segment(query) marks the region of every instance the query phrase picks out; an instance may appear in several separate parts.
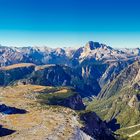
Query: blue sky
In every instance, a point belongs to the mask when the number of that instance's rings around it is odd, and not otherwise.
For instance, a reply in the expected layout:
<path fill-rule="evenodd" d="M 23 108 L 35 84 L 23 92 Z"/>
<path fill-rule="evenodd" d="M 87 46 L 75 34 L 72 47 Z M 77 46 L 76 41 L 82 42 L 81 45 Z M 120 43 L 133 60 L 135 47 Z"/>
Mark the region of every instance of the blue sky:
<path fill-rule="evenodd" d="M 0 44 L 4 45 L 13 46 L 32 46 L 37 45 L 41 46 L 46 45 L 50 47 L 78 47 L 84 45 L 87 41 L 91 40 L 100 42 L 105 43 L 113 47 L 140 47 L 140 4 L 139 0 L 0 0 Z"/>

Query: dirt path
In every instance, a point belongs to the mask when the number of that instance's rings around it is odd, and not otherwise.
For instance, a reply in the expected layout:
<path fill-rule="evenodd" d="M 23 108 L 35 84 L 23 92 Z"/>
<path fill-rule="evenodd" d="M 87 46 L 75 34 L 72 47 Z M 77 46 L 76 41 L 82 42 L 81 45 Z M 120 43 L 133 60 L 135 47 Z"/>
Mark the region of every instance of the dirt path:
<path fill-rule="evenodd" d="M 137 131 L 132 134 L 128 134 L 128 137 L 132 137 L 138 134 L 139 132 L 140 134 L 140 130 Z M 134 125 L 127 127 L 121 129 L 130 129 L 135 127 L 140 126 L 140 124 L 136 124 L 138 125 Z"/>
<path fill-rule="evenodd" d="M 138 125 L 135 125 L 123 128 L 124 129 L 134 128 L 135 127 L 140 126 L 140 124 L 136 124 Z"/>
<path fill-rule="evenodd" d="M 140 130 L 139 130 L 134 133 L 130 135 L 127 136 L 132 137 L 138 134 L 139 132 L 140 134 Z"/>

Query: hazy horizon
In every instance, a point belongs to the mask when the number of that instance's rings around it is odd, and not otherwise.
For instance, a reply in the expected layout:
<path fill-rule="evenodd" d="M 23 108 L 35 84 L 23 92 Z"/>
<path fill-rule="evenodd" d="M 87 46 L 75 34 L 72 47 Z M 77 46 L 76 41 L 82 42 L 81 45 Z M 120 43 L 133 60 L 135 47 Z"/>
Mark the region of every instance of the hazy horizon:
<path fill-rule="evenodd" d="M 86 42 L 90 41 L 94 41 L 106 44 L 114 48 L 136 48 L 140 47 L 140 17 L 139 19 L 140 11 L 139 6 L 140 2 L 137 0 L 117 0 L 116 2 L 111 0 L 82 0 L 84 1 L 76 0 L 41 0 L 37 1 L 31 0 L 26 0 L 22 1 L 16 0 L 0 0 L 0 44 L 6 46 L 14 46 L 18 47 L 31 46 L 46 46 L 54 48 L 61 47 L 79 47 L 85 45 Z"/>

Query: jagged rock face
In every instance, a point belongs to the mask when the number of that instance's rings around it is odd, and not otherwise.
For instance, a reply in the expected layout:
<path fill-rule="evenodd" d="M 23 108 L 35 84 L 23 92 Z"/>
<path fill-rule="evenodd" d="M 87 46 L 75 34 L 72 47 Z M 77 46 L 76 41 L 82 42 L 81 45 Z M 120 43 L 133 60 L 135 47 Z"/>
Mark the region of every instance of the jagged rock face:
<path fill-rule="evenodd" d="M 65 105 L 63 106 L 70 107 L 71 109 L 78 110 L 84 110 L 85 108 L 84 103 L 83 105 L 82 99 L 80 95 L 77 94 L 64 100 L 63 101 L 63 102 L 59 104 L 61 105 Z"/>
<path fill-rule="evenodd" d="M 114 49 L 109 46 L 95 42 L 89 41 L 91 42 L 88 42 L 85 46 L 80 48 L 76 51 L 75 52 L 72 58 L 74 61 L 76 57 L 76 61 L 80 63 L 79 64 L 86 60 L 91 60 L 106 62 L 104 63 L 110 62 L 127 61 L 132 59 L 134 60 L 138 55 L 139 57 L 139 53 L 131 53 L 120 50 Z"/>
<path fill-rule="evenodd" d="M 97 96 L 101 89 L 106 83 L 110 83 L 119 73 L 123 67 L 127 66 L 127 62 L 126 64 L 122 63 L 123 64 L 116 63 L 115 62 L 113 66 L 109 66 L 108 64 L 96 63 L 98 64 L 89 64 L 87 63 L 82 65 L 82 67 L 75 68 L 71 68 L 66 66 L 54 65 L 56 64 L 50 65 L 36 66 L 32 64 L 26 63 L 24 63 L 20 64 L 16 64 L 20 66 L 13 65 L 9 66 L 2 70 L 1 68 L 1 82 L 0 80 L 1 85 L 6 85 L 14 83 L 35 84 L 39 85 L 52 86 L 71 86 L 75 88 L 81 92 L 82 97 L 93 96 Z M 21 65 L 25 65 L 24 67 Z M 137 77 L 136 80 L 138 79 Z"/>
<path fill-rule="evenodd" d="M 103 63 L 96 63 L 92 62 L 90 64 L 88 60 L 86 63 L 82 63 L 81 65 L 82 66 L 78 68 L 79 73 L 80 73 L 88 85 L 90 85 L 91 88 L 92 86 L 93 95 L 98 95 L 98 94 L 104 86 L 111 83 L 120 73 L 120 72 L 130 64 L 132 63 L 131 61 L 129 62 L 125 61 L 127 62 L 121 62 L 107 63 L 109 64 Z"/>
<path fill-rule="evenodd" d="M 26 77 L 26 75 L 30 74 L 34 71 L 35 67 L 35 65 L 33 64 L 29 64 L 23 65 L 25 64 L 21 64 L 17 65 L 14 65 L 7 67 L 4 68 L 3 66 L 0 70 L 0 85 L 2 86 L 6 86 L 11 83 L 15 81 Z"/>
<path fill-rule="evenodd" d="M 32 84 L 52 86 L 71 86 L 75 88 L 80 91 L 81 91 L 81 96 L 82 94 L 86 88 L 91 87 L 87 85 L 81 75 L 79 75 L 79 73 L 71 68 L 70 68 L 66 66 L 54 65 L 47 66 L 47 65 L 42 69 L 43 68 L 37 69 L 26 79 L 26 78 L 23 80 L 22 81 L 29 84 L 29 83 Z M 87 97 L 90 93 L 91 94 L 92 91 L 87 91 Z"/>
<path fill-rule="evenodd" d="M 74 94 L 74 95 L 64 98 L 54 97 L 49 99 L 49 103 L 47 104 L 52 105 L 58 105 L 70 108 L 76 110 L 84 110 L 85 108 L 84 104 L 83 104 L 81 96 L 78 94 Z M 45 101 L 44 102 L 45 104 Z"/>
<path fill-rule="evenodd" d="M 114 136 L 113 136 L 111 131 L 107 128 L 106 124 L 97 116 L 95 112 L 89 112 L 81 115 L 81 120 L 83 120 L 85 124 L 85 126 L 81 129 L 85 132 L 96 139 L 97 140 L 115 140 Z"/>
<path fill-rule="evenodd" d="M 127 62 L 117 62 L 109 64 L 105 67 L 107 67 L 103 74 L 102 75 L 99 81 L 100 86 L 103 87 L 105 84 L 110 83 L 112 82 L 110 81 L 112 81 L 119 75 L 121 71 L 127 67 L 128 65 L 132 63 L 133 62 L 129 62 L 125 61 Z"/>
<path fill-rule="evenodd" d="M 96 79 L 96 78 L 95 74 L 92 78 L 89 74 L 89 76 L 90 77 L 82 77 L 80 73 L 79 74 L 79 70 L 70 68 L 71 67 L 56 65 L 46 65 L 42 66 L 36 66 L 35 65 L 34 70 L 30 71 L 24 75 L 24 74 L 26 71 L 23 67 L 22 69 L 25 71 L 22 75 L 20 72 L 22 72 L 20 69 L 20 68 L 14 69 L 13 67 L 12 72 L 20 70 L 19 71 L 20 75 L 20 77 L 17 77 L 13 75 L 12 76 L 10 72 L 9 75 L 9 77 L 13 77 L 14 79 L 10 81 L 7 81 L 7 84 L 10 84 L 10 82 L 14 84 L 32 84 L 50 86 L 71 86 L 77 89 L 81 93 L 82 97 L 88 96 L 97 95 L 100 90 L 100 88 Z M 7 77 L 5 74 L 5 79 L 7 79 Z M 94 69 L 92 69 L 92 73 L 94 71 Z"/>
<path fill-rule="evenodd" d="M 89 41 L 85 46 L 85 50 L 88 51 L 96 49 L 101 47 L 101 45 L 97 42 Z"/>
<path fill-rule="evenodd" d="M 71 79 L 71 75 L 70 75 L 64 70 L 68 68 L 67 66 L 67 68 L 62 66 L 62 67 L 58 65 L 53 65 L 48 67 L 47 67 L 43 69 L 37 70 L 33 72 L 29 79 L 29 81 L 33 81 L 31 83 L 35 84 L 44 85 L 55 85 L 59 86 L 63 85 L 64 86 L 72 84 L 70 83 Z M 72 72 L 71 73 L 72 75 Z"/>
<path fill-rule="evenodd" d="M 78 70 L 81 74 L 86 84 L 87 82 L 87 85 L 90 85 L 91 89 L 91 90 L 93 93 L 93 95 L 97 95 L 100 91 L 101 89 L 100 82 L 99 84 L 100 79 L 105 71 L 107 66 L 106 64 L 84 64 L 86 65 L 81 65 L 83 66 L 78 68 L 80 69 Z"/>
<path fill-rule="evenodd" d="M 118 77 L 111 82 L 106 86 L 105 86 L 101 92 L 98 97 L 101 98 L 105 97 L 109 97 L 117 93 L 119 93 L 120 90 L 127 86 L 134 87 L 139 89 L 139 85 L 140 79 L 139 74 L 140 66 L 140 62 L 138 61 L 130 65 L 118 75 Z"/>

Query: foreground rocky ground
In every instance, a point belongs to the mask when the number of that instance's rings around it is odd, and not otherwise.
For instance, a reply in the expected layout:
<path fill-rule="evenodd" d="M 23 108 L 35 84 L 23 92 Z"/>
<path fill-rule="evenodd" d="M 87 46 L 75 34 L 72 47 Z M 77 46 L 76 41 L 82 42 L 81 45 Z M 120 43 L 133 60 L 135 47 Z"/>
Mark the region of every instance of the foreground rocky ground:
<path fill-rule="evenodd" d="M 3 134 L 4 130 L 8 130 L 10 131 L 5 131 L 5 135 L 4 133 L 2 138 L 1 136 L 0 139 L 3 140 L 20 140 L 28 140 L 26 139 L 35 140 L 60 140 L 75 139 L 80 136 L 84 138 L 89 139 L 90 137 L 85 134 L 79 129 L 80 125 L 77 120 L 76 112 L 68 108 L 61 107 L 45 106 L 41 106 L 37 101 L 35 97 L 39 91 L 43 90 L 46 88 L 52 88 L 50 87 L 37 86 L 29 85 L 21 85 L 19 86 L 10 87 L 2 88 L 0 90 L 1 96 L 0 101 L 1 105 L 3 104 L 9 107 L 9 109 L 8 107 L 10 113 L 6 112 L 1 112 L 0 119 L 0 125 L 2 125 L 3 130 Z M 21 109 L 26 111 L 24 112 L 18 112 L 18 111 L 14 113 L 10 112 L 10 107 L 14 107 L 17 109 Z"/>

